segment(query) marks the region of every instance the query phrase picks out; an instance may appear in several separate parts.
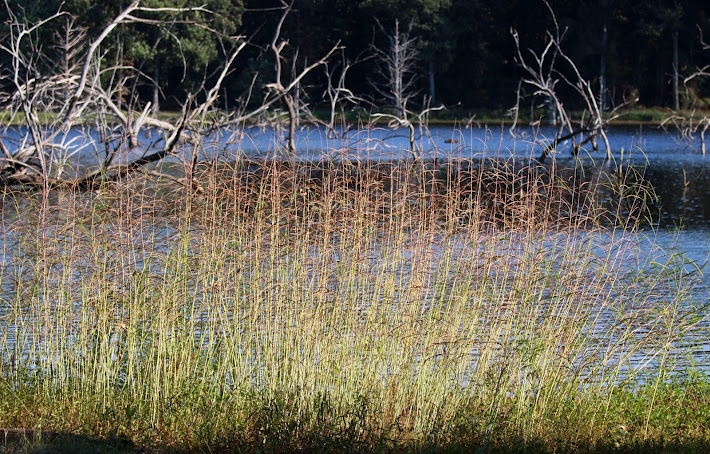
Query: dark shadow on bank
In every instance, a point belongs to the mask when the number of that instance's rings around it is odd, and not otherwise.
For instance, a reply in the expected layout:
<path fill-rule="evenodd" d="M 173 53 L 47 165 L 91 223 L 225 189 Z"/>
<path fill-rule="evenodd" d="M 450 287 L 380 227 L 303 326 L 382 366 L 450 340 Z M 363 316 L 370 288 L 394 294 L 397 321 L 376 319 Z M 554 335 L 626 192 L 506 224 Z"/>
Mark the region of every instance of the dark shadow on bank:
<path fill-rule="evenodd" d="M 121 454 L 145 452 L 139 448 L 130 440 L 114 437 L 110 437 L 105 439 L 60 432 L 47 432 L 21 428 L 0 428 L 0 454 L 7 454 L 55 454 L 88 453 L 105 454 Z"/>
<path fill-rule="evenodd" d="M 511 439 L 486 440 L 473 434 L 464 435 L 461 439 L 421 444 L 412 444 L 396 440 L 360 439 L 351 439 L 347 436 L 329 436 L 315 433 L 295 440 L 287 437 L 268 441 L 252 439 L 248 441 L 237 435 L 234 439 L 213 445 L 200 445 L 183 448 L 176 446 L 138 446 L 129 440 L 112 437 L 104 439 L 66 433 L 33 431 L 28 429 L 0 429 L 0 454 L 37 453 L 165 453 L 184 454 L 197 452 L 210 453 L 417 453 L 429 454 L 444 453 L 509 454 L 563 454 L 567 453 L 610 454 L 687 454 L 705 454 L 710 452 L 710 439 L 690 439 L 679 441 L 656 440 L 627 443 L 611 441 L 590 445 L 570 443 L 560 440 L 554 441 Z"/>

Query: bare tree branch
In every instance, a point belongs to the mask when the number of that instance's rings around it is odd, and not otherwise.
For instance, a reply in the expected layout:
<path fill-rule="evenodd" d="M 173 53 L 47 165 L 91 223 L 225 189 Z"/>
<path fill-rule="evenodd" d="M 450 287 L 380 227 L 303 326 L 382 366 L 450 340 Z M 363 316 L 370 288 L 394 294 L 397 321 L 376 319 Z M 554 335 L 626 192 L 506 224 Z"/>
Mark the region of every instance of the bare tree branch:
<path fill-rule="evenodd" d="M 674 112 L 661 123 L 662 127 L 667 130 L 672 125 L 676 131 L 680 132 L 680 138 L 685 142 L 692 145 L 695 141 L 695 135 L 699 133 L 700 141 L 700 151 L 702 155 L 706 155 L 706 143 L 705 136 L 710 126 L 710 116 L 707 115 L 697 116 L 695 108 L 691 108 L 689 113 Z M 686 77 L 683 82 L 686 88 L 686 92 L 689 92 L 688 84 L 695 79 L 710 77 L 710 65 L 697 68 L 695 72 Z M 705 51 L 710 51 L 710 46 L 703 39 L 702 27 L 698 26 L 700 47 Z"/>
<path fill-rule="evenodd" d="M 576 64 L 562 48 L 565 31 L 561 31 L 551 5 L 545 1 L 554 23 L 554 32 L 548 32 L 545 46 L 539 54 L 529 49 L 530 57 L 526 58 L 521 49 L 520 39 L 517 30 L 511 30 L 516 49 L 516 61 L 525 74 L 521 82 L 534 88 L 534 95 L 544 97 L 551 113 L 551 122 L 554 123 L 556 119 L 560 119 L 560 125 L 555 139 L 546 144 L 542 144 L 543 150 L 538 160 L 542 161 L 563 142 L 572 140 L 572 152 L 575 156 L 582 146 L 590 141 L 594 142 L 596 137 L 601 137 L 605 146 L 607 160 L 613 158 L 605 128 L 610 122 L 619 117 L 620 109 L 637 100 L 625 101 L 607 113 L 600 105 L 600 99 L 595 96 L 591 82 L 583 77 Z M 581 101 L 584 106 L 579 126 L 575 126 L 557 90 L 557 85 L 561 82 L 577 94 L 577 102 Z M 520 102 L 520 91 L 518 91 L 517 107 Z"/>
<path fill-rule="evenodd" d="M 232 115 L 217 112 L 216 105 L 228 76 L 233 70 L 238 57 L 249 43 L 244 37 L 215 34 L 221 41 L 226 57 L 212 74 L 206 74 L 198 91 L 187 95 L 182 102 L 182 114 L 175 120 L 155 117 L 152 103 L 141 100 L 136 89 L 139 80 L 151 80 L 140 67 L 124 64 L 118 56 L 113 64 L 107 64 L 107 49 L 113 41 L 109 38 L 120 26 L 138 23 L 158 27 L 179 23 L 189 24 L 212 30 L 200 20 L 176 19 L 174 13 L 167 21 L 143 16 L 164 13 L 204 12 L 207 16 L 214 14 L 203 6 L 152 8 L 144 7 L 136 0 L 123 10 L 90 41 L 85 40 L 85 31 L 75 27 L 72 18 L 61 10 L 45 19 L 31 25 L 19 18 L 6 0 L 5 4 L 10 20 L 8 38 L 0 47 L 9 56 L 12 66 L 3 77 L 11 88 L 7 93 L 0 93 L 0 107 L 14 115 L 23 114 L 28 132 L 16 143 L 0 140 L 0 182 L 11 184 L 71 185 L 88 188 L 100 181 L 116 178 L 180 152 L 193 153 L 193 162 L 202 146 L 202 138 L 216 129 L 238 125 L 259 116 L 280 102 L 293 105 L 292 94 L 308 74 L 325 63 L 340 47 L 337 43 L 321 58 L 296 70 L 297 53 L 292 58 L 291 73 L 284 71 L 286 41 L 281 36 L 281 30 L 294 1 L 282 1 L 282 13 L 268 50 L 275 56 L 274 82 L 266 85 L 263 101 L 257 107 L 250 108 L 251 89 Z M 34 41 L 37 30 L 60 17 L 68 18 L 60 40 L 61 62 L 47 59 L 42 66 L 38 63 L 45 55 Z M 71 155 L 84 152 L 92 146 L 99 163 L 88 170 L 67 172 Z M 94 131 L 81 135 L 87 143 L 78 147 L 69 131 L 89 123 Z M 147 129 L 161 138 L 148 143 L 140 137 Z M 290 148 L 294 148 L 292 132 Z"/>
<path fill-rule="evenodd" d="M 380 64 L 378 71 L 382 81 L 371 81 L 372 87 L 385 99 L 391 103 L 400 118 L 405 118 L 408 103 L 416 93 L 412 89 L 416 81 L 415 64 L 418 57 L 418 52 L 416 48 L 416 39 L 411 36 L 411 24 L 407 32 L 400 32 L 399 21 L 395 19 L 395 30 L 390 34 L 376 18 L 378 26 L 387 39 L 389 47 L 383 48 L 371 46 L 374 56 Z"/>

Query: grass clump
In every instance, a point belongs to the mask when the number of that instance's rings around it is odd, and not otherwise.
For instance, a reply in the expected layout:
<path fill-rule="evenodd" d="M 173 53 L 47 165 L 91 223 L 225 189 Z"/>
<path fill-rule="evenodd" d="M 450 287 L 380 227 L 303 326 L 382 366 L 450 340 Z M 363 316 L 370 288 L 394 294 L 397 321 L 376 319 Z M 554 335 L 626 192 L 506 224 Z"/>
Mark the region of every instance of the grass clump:
<path fill-rule="evenodd" d="M 134 177 L 90 191 L 4 193 L 2 289 L 0 312 L 0 425 L 107 439 L 123 439 L 142 447 L 239 451 L 529 451 L 597 450 L 622 446 L 664 446 L 670 435 L 677 444 L 706 443 L 709 436 L 700 411 L 683 426 L 659 417 L 680 402 L 708 401 L 704 377 L 687 386 L 666 385 L 684 366 L 676 348 L 708 334 L 692 292 L 695 282 L 671 261 L 650 263 L 637 240 L 634 220 L 645 211 L 645 191 L 630 191 L 612 175 L 571 172 L 504 161 L 453 162 L 437 167 L 424 163 L 348 163 L 304 164 L 238 161 L 199 168 L 190 184 L 180 188 Z"/>

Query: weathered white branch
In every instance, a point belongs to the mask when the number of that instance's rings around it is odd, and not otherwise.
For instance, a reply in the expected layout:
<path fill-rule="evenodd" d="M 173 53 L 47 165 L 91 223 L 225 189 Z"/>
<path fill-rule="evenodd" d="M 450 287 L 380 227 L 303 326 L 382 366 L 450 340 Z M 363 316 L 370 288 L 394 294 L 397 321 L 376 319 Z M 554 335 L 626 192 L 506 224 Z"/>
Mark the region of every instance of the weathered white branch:
<path fill-rule="evenodd" d="M 517 31 L 511 30 L 516 49 L 516 61 L 526 75 L 521 82 L 533 87 L 536 95 L 544 96 L 550 104 L 554 105 L 555 111 L 562 123 L 555 139 L 550 143 L 543 146 L 543 151 L 538 160 L 542 161 L 561 143 L 567 140 L 573 140 L 573 153 L 576 154 L 581 146 L 598 136 L 602 138 L 605 146 L 607 159 L 613 158 L 605 129 L 609 122 L 618 117 L 618 106 L 607 116 L 594 93 L 591 82 L 583 77 L 575 61 L 564 52 L 561 45 L 565 32 L 561 32 L 555 15 L 549 3 L 545 2 L 551 14 L 554 24 L 554 33 L 548 32 L 545 46 L 539 55 L 530 49 L 533 62 L 529 62 L 523 55 Z M 580 127 L 576 129 L 555 87 L 561 81 L 573 90 L 585 106 Z M 518 100 L 516 106 L 519 106 L 520 95 L 518 90 Z M 580 143 L 576 141 L 578 136 L 582 136 Z M 559 67 L 561 62 L 565 68 Z"/>

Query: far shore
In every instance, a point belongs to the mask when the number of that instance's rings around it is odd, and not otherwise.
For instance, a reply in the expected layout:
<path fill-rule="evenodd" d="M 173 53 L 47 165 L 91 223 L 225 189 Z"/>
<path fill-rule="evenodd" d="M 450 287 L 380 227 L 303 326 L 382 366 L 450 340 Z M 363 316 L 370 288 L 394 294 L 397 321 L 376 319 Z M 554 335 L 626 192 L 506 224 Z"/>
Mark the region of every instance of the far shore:
<path fill-rule="evenodd" d="M 627 109 L 621 112 L 618 118 L 608 122 L 613 126 L 632 127 L 641 126 L 674 128 L 672 117 L 692 118 L 695 122 L 710 116 L 710 110 L 690 110 L 674 111 L 670 109 L 658 107 L 650 108 L 641 107 Z M 463 111 L 459 109 L 433 112 L 426 121 L 427 125 L 459 127 L 512 126 L 515 122 L 508 112 L 500 110 L 480 111 Z M 386 125 L 389 119 L 370 119 L 371 113 L 351 111 L 344 116 L 337 116 L 335 126 L 365 124 Z M 271 111 L 258 119 L 245 122 L 247 126 L 270 124 L 288 124 L 288 114 L 284 111 Z M 550 124 L 542 111 L 536 111 L 534 120 L 529 112 L 516 120 L 519 127 Z M 0 126 L 26 126 L 25 116 L 20 113 L 12 114 L 8 111 L 0 113 Z M 322 125 L 329 120 L 329 112 L 316 110 L 311 118 L 300 117 L 299 125 Z M 182 114 L 178 110 L 162 110 L 156 115 L 159 120 L 175 120 Z M 44 126 L 49 126 L 58 119 L 52 115 L 46 114 L 38 119 Z M 416 111 L 407 117 L 414 124 L 420 124 Z M 572 112 L 573 121 L 579 121 L 582 116 Z M 87 117 L 86 122 L 94 122 L 93 118 Z M 227 112 L 219 112 L 227 116 Z"/>

